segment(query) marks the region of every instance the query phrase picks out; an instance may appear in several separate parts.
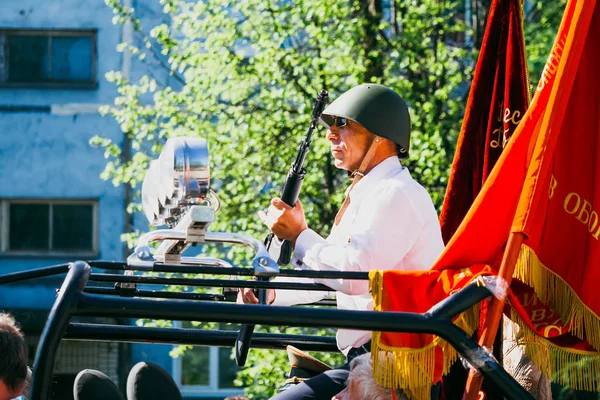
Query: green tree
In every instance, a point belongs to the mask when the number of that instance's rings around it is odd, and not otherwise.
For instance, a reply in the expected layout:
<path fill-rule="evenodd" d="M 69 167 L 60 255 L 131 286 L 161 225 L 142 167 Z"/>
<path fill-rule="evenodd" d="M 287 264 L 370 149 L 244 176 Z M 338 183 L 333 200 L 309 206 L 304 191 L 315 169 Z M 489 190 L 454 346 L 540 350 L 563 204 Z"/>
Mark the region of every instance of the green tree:
<path fill-rule="evenodd" d="M 551 49 L 567 2 L 566 0 L 549 1 L 533 0 L 520 0 L 523 7 L 524 27 L 524 32 L 530 79 L 533 90 L 538 83 L 541 73 Z M 473 45 L 476 49 L 480 47 L 484 32 L 489 9 L 492 2 L 491 0 L 466 0 L 465 4 L 468 8 L 469 25 L 471 29 Z"/>
<path fill-rule="evenodd" d="M 99 136 L 92 143 L 103 147 L 109 160 L 102 177 L 137 189 L 151 158 L 155 158 L 166 138 L 173 136 L 202 136 L 209 140 L 212 176 L 224 205 L 211 229 L 246 233 L 260 237 L 266 233 L 255 212 L 267 206 L 270 198 L 277 195 L 309 122 L 311 102 L 321 88 L 327 89 L 333 98 L 359 83 L 376 82 L 392 87 L 405 98 L 411 108 L 413 136 L 409 165 L 414 177 L 429 190 L 438 206 L 442 203 L 447 176 L 463 111 L 464 82 L 469 79 L 471 50 L 462 48 L 460 39 L 464 26 L 456 16 L 456 2 L 435 0 L 386 2 L 380 0 L 327 2 L 315 0 L 287 1 L 242 0 L 229 3 L 213 0 L 190 2 L 175 0 L 160 0 L 171 23 L 156 26 L 147 32 L 133 10 L 125 8 L 119 0 L 106 0 L 116 13 L 115 22 L 131 24 L 137 36 L 135 43 L 122 44 L 119 50 L 131 52 L 145 62 L 167 68 L 170 78 L 166 83 L 148 74 L 135 82 L 126 80 L 118 71 L 105 76 L 117 85 L 119 95 L 112 106 L 102 109 L 119 123 L 132 148 L 133 157 L 123 157 L 125 149 Z M 328 232 L 348 182 L 345 173 L 334 168 L 322 128 L 315 136 L 306 164 L 308 169 L 301 197 L 311 227 L 323 234 Z M 269 397 L 282 382 L 282 374 L 287 368 L 284 353 L 252 351 L 249 367 L 239 374 L 239 383 L 244 385 L 252 398 Z M 333 363 L 340 362 L 340 356 L 320 355 Z"/>
<path fill-rule="evenodd" d="M 314 0 L 287 2 L 240 1 L 230 5 L 215 1 L 196 2 L 164 1 L 164 11 L 170 15 L 171 24 L 155 26 L 147 36 L 134 13 L 115 0 L 109 0 L 119 21 L 131 23 L 138 34 L 138 46 L 127 44 L 120 48 L 167 67 L 176 85 L 168 85 L 148 76 L 131 83 L 118 73 L 107 74 L 107 78 L 118 85 L 119 95 L 113 106 L 105 110 L 117 120 L 128 137 L 135 154 L 131 160 L 121 156 L 124 149 L 98 136 L 93 142 L 103 146 L 110 160 L 103 176 L 115 183 L 138 187 L 149 160 L 155 157 L 168 136 L 205 136 L 210 144 L 213 179 L 221 185 L 218 192 L 224 204 L 212 229 L 242 232 L 260 236 L 266 232 L 255 215 L 277 192 L 309 122 L 311 100 L 322 87 L 328 89 L 333 98 L 362 81 L 384 83 L 400 92 L 410 105 L 413 118 L 413 146 L 409 163 L 414 175 L 431 191 L 437 204 L 441 203 L 446 183 L 445 179 L 462 113 L 462 101 L 455 91 L 466 78 L 468 52 L 450 41 L 464 28 L 454 18 L 454 4 L 432 1 L 384 5 L 381 1 L 361 2 L 321 2 Z M 308 172 L 301 197 L 311 226 L 323 234 L 327 232 L 342 198 L 343 188 L 348 184 L 344 173 L 334 169 L 326 140 L 321 136 L 315 139 L 307 160 Z M 239 374 L 239 381 L 253 398 L 269 397 L 280 383 L 286 368 L 285 353 L 253 350 L 250 366 Z M 339 356 L 321 355 L 326 361 L 339 362 Z"/>
<path fill-rule="evenodd" d="M 566 0 L 561 0 L 552 2 L 542 1 L 533 1 L 529 2 L 525 14 L 524 31 L 526 42 L 529 69 L 531 80 L 531 84 L 535 87 L 541 76 L 542 71 L 553 44 L 566 4 Z"/>
<path fill-rule="evenodd" d="M 141 45 L 121 45 L 121 51 L 130 50 L 141 58 L 158 59 L 169 71 L 179 89 L 146 75 L 136 82 L 129 82 L 119 73 L 108 73 L 107 79 L 118 84 L 119 94 L 114 105 L 104 111 L 110 113 L 129 137 L 135 153 L 132 160 L 125 162 L 118 157 L 122 151 L 117 145 L 99 137 L 93 141 L 105 147 L 110 158 L 104 176 L 117 184 L 138 185 L 149 161 L 159 150 L 165 138 L 175 135 L 207 137 L 211 149 L 213 178 L 222 183 L 219 194 L 227 206 L 221 211 L 215 229 L 228 228 L 252 233 L 265 231 L 254 214 L 278 191 L 286 170 L 308 125 L 311 101 L 321 87 L 328 89 L 333 98 L 354 85 L 364 82 L 379 82 L 396 89 L 409 103 L 413 120 L 413 155 L 409 162 L 416 178 L 433 192 L 437 204 L 441 202 L 446 182 L 445 177 L 462 114 L 462 99 L 455 93 L 470 71 L 465 65 L 468 52 L 453 41 L 465 27 L 454 18 L 454 3 L 434 1 L 406 2 L 384 6 L 381 1 L 320 2 L 315 0 L 287 2 L 269 2 L 247 0 L 225 4 L 220 1 L 190 2 L 163 0 L 165 12 L 169 13 L 172 23 L 156 26 L 146 35 L 132 10 L 125 9 L 118 0 L 106 0 L 117 11 L 117 21 L 132 20 Z M 348 183 L 344 173 L 335 170 L 323 135 L 317 135 L 307 161 L 308 173 L 302 195 L 311 224 L 320 232 L 327 232 Z M 276 189 L 264 191 L 266 184 Z"/>
<path fill-rule="evenodd" d="M 164 68 L 170 76 L 165 81 L 150 74 L 131 82 L 118 72 L 110 72 L 105 78 L 117 85 L 118 95 L 113 104 L 101 110 L 116 119 L 127 138 L 124 148 L 98 135 L 91 143 L 104 148 L 108 162 L 102 177 L 137 190 L 151 158 L 155 158 L 167 138 L 173 136 L 203 136 L 209 141 L 213 182 L 224 205 L 212 226 L 213 230 L 240 232 L 260 237 L 266 233 L 255 212 L 267 206 L 270 198 L 276 196 L 309 122 L 311 101 L 325 87 L 333 98 L 359 83 L 376 82 L 392 87 L 408 101 L 412 118 L 412 148 L 408 165 L 414 177 L 429 190 L 438 208 L 442 203 L 476 51 L 489 1 L 472 1 L 476 6 L 473 30 L 463 24 L 464 2 L 445 0 L 350 0 L 325 2 L 316 0 L 277 1 L 243 0 L 228 3 L 220 0 L 189 1 L 179 0 L 160 0 L 170 23 L 146 29 L 133 10 L 125 7 L 120 0 L 105 0 L 115 12 L 115 23 L 130 23 L 136 35 L 134 43 L 123 43 L 118 50 L 128 51 L 149 65 Z M 335 170 L 322 129 L 315 136 L 306 164 L 308 170 L 301 196 L 310 226 L 322 234 L 327 234 L 348 183 L 345 172 Z M 268 397 L 281 382 L 285 354 L 253 353 L 252 366 L 241 372 L 239 382 L 247 387 L 251 398 Z M 553 16 L 540 22 L 545 35 L 557 30 Z M 541 44 L 532 65 L 536 68 L 547 52 Z M 476 42 L 465 41 L 465 33 L 474 32 Z M 241 262 L 244 258 L 232 253 L 227 255 Z M 132 202 L 130 213 L 139 208 Z M 538 34 L 533 28 L 525 32 Z"/>

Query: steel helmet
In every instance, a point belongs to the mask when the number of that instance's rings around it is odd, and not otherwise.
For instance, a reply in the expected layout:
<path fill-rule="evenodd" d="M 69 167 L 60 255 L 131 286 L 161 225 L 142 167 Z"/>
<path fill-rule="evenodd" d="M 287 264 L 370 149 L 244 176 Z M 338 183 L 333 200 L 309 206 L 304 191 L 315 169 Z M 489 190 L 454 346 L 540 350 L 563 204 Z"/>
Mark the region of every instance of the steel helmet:
<path fill-rule="evenodd" d="M 393 90 L 385 86 L 377 84 L 362 84 L 351 89 L 341 95 L 324 110 L 321 116 L 321 122 L 328 128 L 332 125 L 336 116 L 345 118 L 357 122 L 373 134 L 390 140 L 400 146 L 399 156 L 407 158 L 410 145 L 410 115 L 405 101 Z"/>

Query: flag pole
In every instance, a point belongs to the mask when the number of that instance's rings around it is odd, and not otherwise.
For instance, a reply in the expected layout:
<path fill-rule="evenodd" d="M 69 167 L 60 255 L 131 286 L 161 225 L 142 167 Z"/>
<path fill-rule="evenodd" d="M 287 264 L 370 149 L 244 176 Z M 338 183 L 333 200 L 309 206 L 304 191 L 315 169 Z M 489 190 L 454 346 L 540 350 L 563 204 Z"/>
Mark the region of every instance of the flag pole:
<path fill-rule="evenodd" d="M 507 245 L 498 274 L 498 280 L 501 284 L 498 286 L 503 289 L 493 296 L 489 306 L 488 313 L 479 343 L 481 347 L 492 348 L 501 321 L 505 302 L 521 247 L 525 237 L 521 231 L 514 233 L 510 233 Z M 483 381 L 483 377 L 476 369 L 471 368 L 469 373 L 465 390 L 462 400 L 478 400 L 478 395 Z"/>

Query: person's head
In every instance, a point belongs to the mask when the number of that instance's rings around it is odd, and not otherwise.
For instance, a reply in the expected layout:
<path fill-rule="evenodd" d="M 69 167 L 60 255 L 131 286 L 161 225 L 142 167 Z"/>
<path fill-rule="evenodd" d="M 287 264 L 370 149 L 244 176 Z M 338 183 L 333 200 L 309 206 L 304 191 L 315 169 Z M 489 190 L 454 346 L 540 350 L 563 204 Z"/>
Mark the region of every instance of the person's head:
<path fill-rule="evenodd" d="M 27 347 L 22 333 L 11 315 L 4 313 L 0 313 L 0 400 L 7 400 L 21 395 L 24 387 L 28 372 L 27 363 Z"/>
<path fill-rule="evenodd" d="M 391 399 L 391 390 L 383 388 L 376 383 L 373 378 L 373 373 L 372 362 L 370 353 L 366 353 L 352 360 L 350 364 L 350 373 L 347 382 L 347 386 L 344 390 L 333 397 L 332 400 L 384 400 Z M 396 390 L 396 398 L 399 400 L 406 400 L 407 398 L 401 390 Z"/>
<path fill-rule="evenodd" d="M 131 369 L 128 377 L 126 386 L 127 398 L 133 400 L 154 398 L 159 399 L 180 400 L 183 398 L 178 386 L 168 372 L 158 365 L 150 362 L 139 362 Z"/>
<path fill-rule="evenodd" d="M 364 84 L 355 87 L 346 92 L 339 97 L 324 110 L 321 116 L 321 121 L 328 129 L 327 138 L 331 143 L 331 147 L 336 167 L 352 171 L 357 170 L 372 144 L 375 146 L 372 166 L 392 155 L 396 154 L 401 158 L 407 158 L 410 145 L 410 116 L 405 102 L 398 94 L 391 89 L 381 85 L 373 84 Z"/>

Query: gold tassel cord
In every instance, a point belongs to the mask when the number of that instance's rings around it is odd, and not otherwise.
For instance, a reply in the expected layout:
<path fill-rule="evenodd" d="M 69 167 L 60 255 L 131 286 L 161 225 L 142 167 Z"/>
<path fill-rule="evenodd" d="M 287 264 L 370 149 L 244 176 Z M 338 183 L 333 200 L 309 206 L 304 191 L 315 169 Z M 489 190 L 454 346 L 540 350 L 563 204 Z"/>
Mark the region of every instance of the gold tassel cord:
<path fill-rule="evenodd" d="M 600 391 L 600 383 L 596 377 L 600 375 L 600 353 L 561 347 L 534 333 L 513 309 L 510 318 L 521 328 L 517 337 L 517 343 L 524 346 L 525 353 L 539 369 L 543 375 L 552 381 L 578 390 L 596 392 Z"/>
<path fill-rule="evenodd" d="M 570 327 L 570 333 L 581 339 L 585 339 L 588 343 L 596 349 L 600 349 L 600 318 L 588 307 L 582 301 L 566 281 L 543 265 L 533 250 L 527 246 L 523 245 L 516 265 L 513 277 L 533 288 L 534 291 L 541 301 L 549 305 L 563 319 L 564 323 Z"/>

